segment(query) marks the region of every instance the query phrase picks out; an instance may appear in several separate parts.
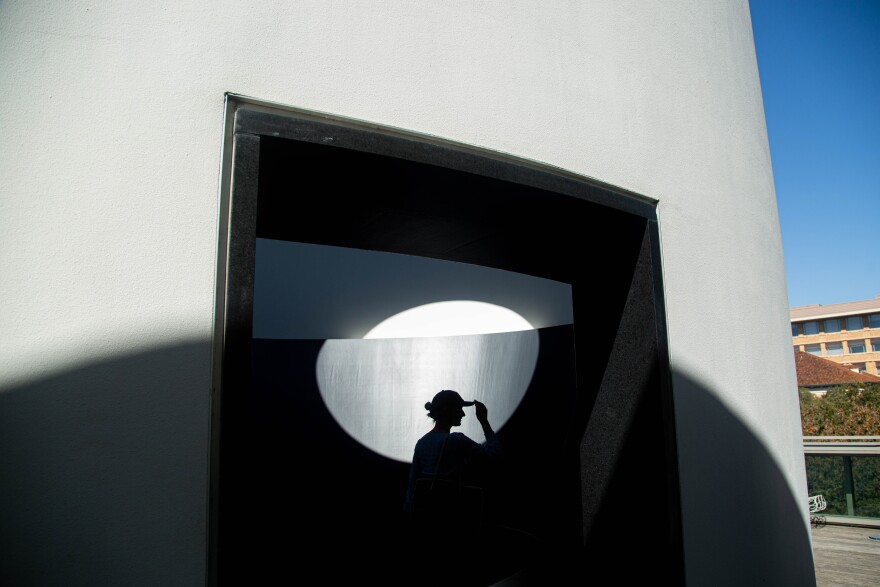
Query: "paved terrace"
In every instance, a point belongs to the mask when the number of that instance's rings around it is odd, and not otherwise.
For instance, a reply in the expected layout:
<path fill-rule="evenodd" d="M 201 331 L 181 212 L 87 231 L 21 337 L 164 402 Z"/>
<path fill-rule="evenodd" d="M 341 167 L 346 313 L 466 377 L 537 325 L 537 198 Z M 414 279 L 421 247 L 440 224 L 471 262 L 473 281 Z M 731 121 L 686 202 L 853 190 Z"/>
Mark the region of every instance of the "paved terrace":
<path fill-rule="evenodd" d="M 827 524 L 822 527 L 812 529 L 814 557 L 817 579 L 817 587 L 877 587 L 880 583 L 880 540 L 871 540 L 868 536 L 880 536 L 880 528 L 874 528 Z"/>

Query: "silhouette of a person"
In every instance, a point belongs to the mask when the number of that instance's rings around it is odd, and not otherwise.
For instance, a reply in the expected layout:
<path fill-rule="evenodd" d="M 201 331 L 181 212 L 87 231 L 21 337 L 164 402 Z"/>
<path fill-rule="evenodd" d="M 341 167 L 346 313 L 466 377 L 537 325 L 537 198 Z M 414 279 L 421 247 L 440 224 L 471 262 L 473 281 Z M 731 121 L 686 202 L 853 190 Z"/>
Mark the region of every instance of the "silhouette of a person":
<path fill-rule="evenodd" d="M 458 392 L 446 389 L 437 393 L 431 401 L 424 404 L 429 416 L 434 420 L 434 427 L 418 440 L 415 446 L 404 504 L 404 510 L 413 517 L 413 521 L 419 523 L 420 507 L 418 500 L 417 483 L 437 479 L 458 483 L 475 462 L 485 459 L 495 459 L 501 456 L 502 447 L 488 419 L 488 408 L 480 401 L 465 401 Z M 460 426 L 465 414 L 463 407 L 475 406 L 475 412 L 485 437 L 485 443 L 480 443 L 459 432 L 450 432 L 453 427 Z"/>
<path fill-rule="evenodd" d="M 504 547 L 493 528 L 482 523 L 482 489 L 472 487 L 475 478 L 481 478 L 489 464 L 497 463 L 502 456 L 502 446 L 489 422 L 487 406 L 477 400 L 465 401 L 458 392 L 446 389 L 437 393 L 425 406 L 434 426 L 416 442 L 403 506 L 411 524 L 408 544 L 404 547 L 413 555 L 411 563 L 417 566 L 414 572 L 422 571 L 418 584 L 427 587 L 455 585 L 469 587 L 488 585 L 503 577 L 499 572 L 510 567 L 498 550 Z M 476 498 L 476 504 L 469 500 L 454 500 L 435 509 L 425 509 L 426 487 L 441 485 L 444 481 Z M 486 440 L 480 443 L 459 432 L 452 432 L 452 428 L 460 426 L 467 406 L 473 406 Z M 477 544 L 478 552 L 467 552 Z"/>

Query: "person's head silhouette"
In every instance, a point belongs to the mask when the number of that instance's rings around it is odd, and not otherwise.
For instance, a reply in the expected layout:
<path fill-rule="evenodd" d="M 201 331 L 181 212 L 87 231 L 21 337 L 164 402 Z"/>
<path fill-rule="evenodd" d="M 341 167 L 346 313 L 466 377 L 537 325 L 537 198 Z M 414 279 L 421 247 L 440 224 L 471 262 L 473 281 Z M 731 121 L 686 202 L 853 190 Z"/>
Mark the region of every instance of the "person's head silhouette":
<path fill-rule="evenodd" d="M 425 404 L 425 408 L 428 412 L 428 416 L 434 420 L 437 427 L 448 430 L 452 427 L 461 425 L 461 421 L 465 414 L 463 407 L 475 405 L 476 401 L 466 401 L 461 397 L 459 393 L 453 390 L 446 389 L 439 392 L 433 397 L 433 399 Z"/>

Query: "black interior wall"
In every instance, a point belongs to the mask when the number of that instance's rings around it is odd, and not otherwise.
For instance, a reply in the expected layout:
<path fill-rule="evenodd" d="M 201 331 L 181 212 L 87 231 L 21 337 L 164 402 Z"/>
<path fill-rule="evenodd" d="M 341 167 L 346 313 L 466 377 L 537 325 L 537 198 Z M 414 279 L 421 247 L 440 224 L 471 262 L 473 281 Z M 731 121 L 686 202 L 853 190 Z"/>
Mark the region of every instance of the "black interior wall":
<path fill-rule="evenodd" d="M 279 416 L 302 423 L 312 416 L 279 405 L 272 409 L 255 409 L 251 373 L 260 378 L 252 352 L 264 343 L 250 340 L 248 329 L 249 289 L 253 283 L 253 239 L 261 237 L 392 252 L 484 265 L 571 283 L 575 323 L 572 331 L 575 389 L 566 408 L 555 411 L 545 404 L 534 412 L 555 423 L 554 434 L 561 433 L 556 460 L 525 460 L 540 482 L 549 477 L 554 496 L 540 494 L 545 507 L 572 515 L 551 516 L 552 563 L 534 566 L 533 584 L 544 584 L 551 572 L 589 573 L 607 563 L 608 546 L 624 539 L 623 529 L 643 526 L 650 512 L 654 549 L 644 553 L 641 569 L 659 569 L 676 584 L 681 577 L 680 526 L 671 414 L 656 313 L 647 328 L 619 331 L 627 304 L 655 308 L 657 288 L 631 290 L 646 262 L 653 272 L 654 262 L 645 252 L 657 244 L 652 210 L 641 205 L 609 207 L 610 202 L 629 202 L 626 196 L 581 180 L 454 149 L 362 129 L 301 120 L 290 123 L 287 116 L 243 109 L 237 113 L 229 243 L 230 251 L 226 340 L 222 357 L 222 410 L 218 417 L 221 436 L 214 464 L 217 468 L 213 552 L 219 584 L 241 571 L 293 558 L 308 560 L 311 550 L 294 554 L 261 540 L 262 548 L 246 548 L 235 525 L 255 523 L 243 512 L 254 504 L 247 482 L 272 470 L 296 471 L 295 484 L 314 503 L 292 512 L 303 504 L 282 502 L 280 494 L 259 504 L 262 523 L 248 535 L 278 532 L 274 506 L 292 521 L 306 511 L 320 519 L 347 497 L 316 484 L 327 472 L 323 458 L 258 450 L 252 444 L 257 437 L 267 446 L 290 446 L 275 437 Z M 600 459 L 614 464 L 606 470 L 582 470 L 584 438 L 601 389 L 606 402 L 631 402 L 633 393 L 614 394 L 615 385 L 603 382 L 609 362 L 621 339 L 649 337 L 653 345 L 636 362 L 643 381 L 635 412 L 624 433 L 595 447 Z M 356 472 L 388 486 L 399 484 L 403 470 L 394 463 L 380 464 L 359 448 L 344 449 L 332 444 L 326 448 L 350 454 Z M 357 553 L 356 533 L 336 534 L 339 525 L 304 522 L 281 525 L 281 533 L 307 527 L 312 540 L 321 543 L 321 533 L 340 551 Z M 507 442 L 528 444 L 528 434 L 549 433 L 542 418 L 531 418 Z M 665 500 L 653 501 L 647 513 L 643 501 L 647 483 L 654 492 L 660 475 L 666 488 Z M 591 481 L 601 472 L 608 480 L 605 493 L 589 491 Z M 360 521 L 368 527 L 394 526 L 395 521 L 381 518 Z M 543 518 L 535 509 L 523 508 L 522 517 L 537 525 Z M 659 275 L 649 271 L 647 281 L 656 285 Z M 591 512 L 586 528 L 584 511 Z"/>
<path fill-rule="evenodd" d="M 653 292 L 656 285 L 650 234 L 647 230 L 609 359 L 593 404 L 588 425 L 581 439 L 582 511 L 586 550 L 594 559 L 614 558 L 621 550 L 632 548 L 640 534 L 646 537 L 650 545 L 642 565 L 623 565 L 615 571 L 620 582 L 641 582 L 660 576 L 672 584 L 682 584 L 684 580 L 680 557 L 677 550 L 680 539 L 676 455 L 674 437 L 667 428 L 674 417 L 670 394 L 663 392 L 664 357 L 659 332 L 657 306 Z"/>

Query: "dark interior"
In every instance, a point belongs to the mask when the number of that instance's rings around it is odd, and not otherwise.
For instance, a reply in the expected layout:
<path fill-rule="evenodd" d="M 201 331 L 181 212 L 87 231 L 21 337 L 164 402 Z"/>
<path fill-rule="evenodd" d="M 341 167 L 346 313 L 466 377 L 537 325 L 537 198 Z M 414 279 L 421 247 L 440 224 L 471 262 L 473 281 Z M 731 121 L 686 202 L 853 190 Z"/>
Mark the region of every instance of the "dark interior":
<path fill-rule="evenodd" d="M 230 220 L 226 331 L 221 374 L 222 393 L 214 495 L 213 582 L 228 585 L 261 575 L 290 580 L 318 575 L 331 579 L 413 585 L 430 583 L 432 558 L 408 540 L 399 506 L 408 466 L 372 453 L 346 437 L 322 409 L 314 380 L 314 361 L 322 341 L 253 341 L 249 331 L 254 239 L 259 237 L 408 254 L 493 267 L 570 283 L 573 295 L 574 325 L 542 329 L 538 367 L 520 411 L 499 433 L 514 456 L 503 471 L 495 471 L 486 486 L 498 496 L 491 511 L 499 525 L 528 534 L 526 542 L 503 534 L 461 539 L 462 558 L 453 563 L 463 577 L 457 584 L 491 585 L 517 573 L 523 585 L 574 584 L 609 573 L 621 580 L 663 579 L 681 583 L 682 563 L 675 451 L 665 355 L 653 208 L 642 205 L 611 207 L 609 201 L 629 202 L 629 196 L 591 183 L 494 157 L 361 129 L 256 112 L 238 112 Z M 593 408 L 626 404 L 632 415 L 625 423 L 596 437 L 604 416 Z M 618 569 L 618 550 L 631 548 L 636 527 L 650 531 L 652 547 Z"/>

